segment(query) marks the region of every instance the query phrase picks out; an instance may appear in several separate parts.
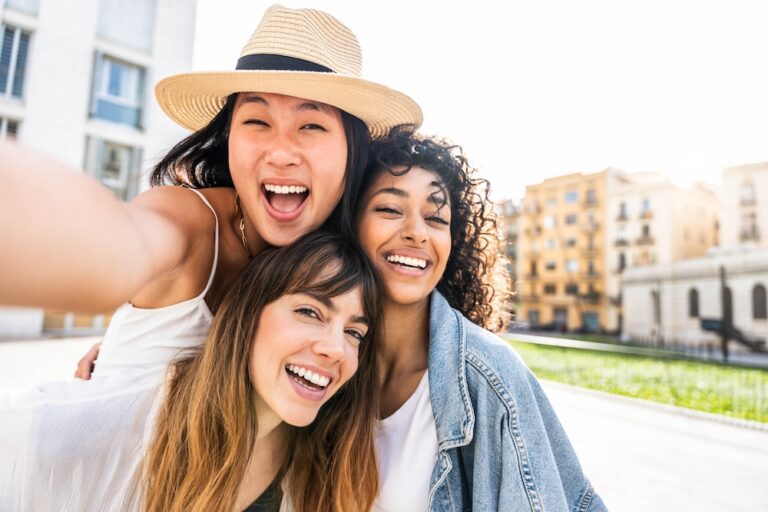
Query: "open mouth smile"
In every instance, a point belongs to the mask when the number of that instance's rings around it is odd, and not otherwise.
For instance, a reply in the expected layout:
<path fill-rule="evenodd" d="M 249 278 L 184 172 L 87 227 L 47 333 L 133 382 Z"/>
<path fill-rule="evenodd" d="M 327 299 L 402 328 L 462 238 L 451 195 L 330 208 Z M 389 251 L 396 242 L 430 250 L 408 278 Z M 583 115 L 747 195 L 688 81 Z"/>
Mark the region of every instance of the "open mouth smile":
<path fill-rule="evenodd" d="M 321 391 L 325 390 L 331 381 L 330 377 L 320 375 L 305 368 L 298 365 L 290 364 L 286 366 L 286 370 L 291 380 L 308 389 L 314 391 Z"/>
<path fill-rule="evenodd" d="M 263 184 L 262 189 L 267 202 L 273 211 L 280 217 L 286 216 L 291 217 L 297 214 L 306 201 L 310 193 L 308 187 L 300 185 L 289 185 Z"/>
<path fill-rule="evenodd" d="M 394 254 L 386 256 L 386 260 L 391 263 L 409 269 L 423 270 L 427 267 L 428 261 L 422 258 L 410 257 L 399 255 Z"/>

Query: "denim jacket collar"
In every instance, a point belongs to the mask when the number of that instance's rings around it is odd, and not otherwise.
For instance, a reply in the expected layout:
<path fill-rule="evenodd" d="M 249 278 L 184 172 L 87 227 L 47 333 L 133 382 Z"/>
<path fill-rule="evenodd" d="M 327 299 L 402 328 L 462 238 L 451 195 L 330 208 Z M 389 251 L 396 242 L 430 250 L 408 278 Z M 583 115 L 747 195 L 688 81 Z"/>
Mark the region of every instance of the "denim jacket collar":
<path fill-rule="evenodd" d="M 466 334 L 459 314 L 451 308 L 446 299 L 436 290 L 431 294 L 430 315 L 430 333 L 428 363 L 429 368 L 440 368 L 439 372 L 429 371 L 429 389 L 439 389 L 441 393 L 430 393 L 437 432 L 438 446 L 441 451 L 469 444 L 472 440 L 475 419 L 466 379 Z M 458 337 L 459 343 L 454 343 Z"/>

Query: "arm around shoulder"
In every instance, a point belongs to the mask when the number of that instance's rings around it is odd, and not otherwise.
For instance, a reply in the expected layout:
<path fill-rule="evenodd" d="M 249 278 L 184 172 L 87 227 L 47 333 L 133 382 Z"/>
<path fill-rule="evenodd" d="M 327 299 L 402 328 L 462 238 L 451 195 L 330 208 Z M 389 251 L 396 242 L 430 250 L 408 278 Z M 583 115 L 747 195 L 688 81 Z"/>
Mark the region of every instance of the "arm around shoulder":
<path fill-rule="evenodd" d="M 53 308 L 89 312 L 106 311 L 129 299 L 134 293 L 160 275 L 171 270 L 182 262 L 191 236 L 173 212 L 183 210 L 184 204 L 173 204 L 181 195 L 166 188 L 149 190 L 130 204 L 120 201 L 96 181 L 82 173 L 54 160 L 7 142 L 0 142 L 0 175 L 3 185 L 0 189 L 0 271 L 0 304 Z"/>

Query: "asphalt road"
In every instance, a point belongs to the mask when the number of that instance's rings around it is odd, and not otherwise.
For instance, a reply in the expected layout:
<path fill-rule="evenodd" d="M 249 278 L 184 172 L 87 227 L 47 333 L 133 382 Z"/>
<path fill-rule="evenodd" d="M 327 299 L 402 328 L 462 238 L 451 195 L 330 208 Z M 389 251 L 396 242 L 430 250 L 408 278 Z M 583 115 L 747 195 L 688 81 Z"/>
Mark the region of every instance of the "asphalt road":
<path fill-rule="evenodd" d="M 768 432 L 684 415 L 672 408 L 653 406 L 641 401 L 616 398 L 552 383 L 545 383 L 545 388 L 579 455 L 586 472 L 610 509 L 614 511 L 654 511 L 741 512 L 768 511 Z M 81 338 L 15 342 L 0 342 L 0 387 L 30 386 L 43 381 L 70 378 L 77 361 L 98 338 Z"/>

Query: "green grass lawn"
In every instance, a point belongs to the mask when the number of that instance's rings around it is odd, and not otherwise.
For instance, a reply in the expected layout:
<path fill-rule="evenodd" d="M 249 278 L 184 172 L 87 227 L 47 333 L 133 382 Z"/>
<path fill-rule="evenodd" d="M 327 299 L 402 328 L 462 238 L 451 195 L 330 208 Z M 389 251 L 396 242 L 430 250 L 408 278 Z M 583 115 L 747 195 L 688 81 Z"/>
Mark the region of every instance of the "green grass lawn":
<path fill-rule="evenodd" d="M 515 341 L 512 334 L 510 342 L 537 376 L 541 378 L 578 386 L 679 406 L 701 411 L 768 423 L 768 371 L 738 368 L 698 362 L 655 359 L 651 358 L 529 344 Z"/>

